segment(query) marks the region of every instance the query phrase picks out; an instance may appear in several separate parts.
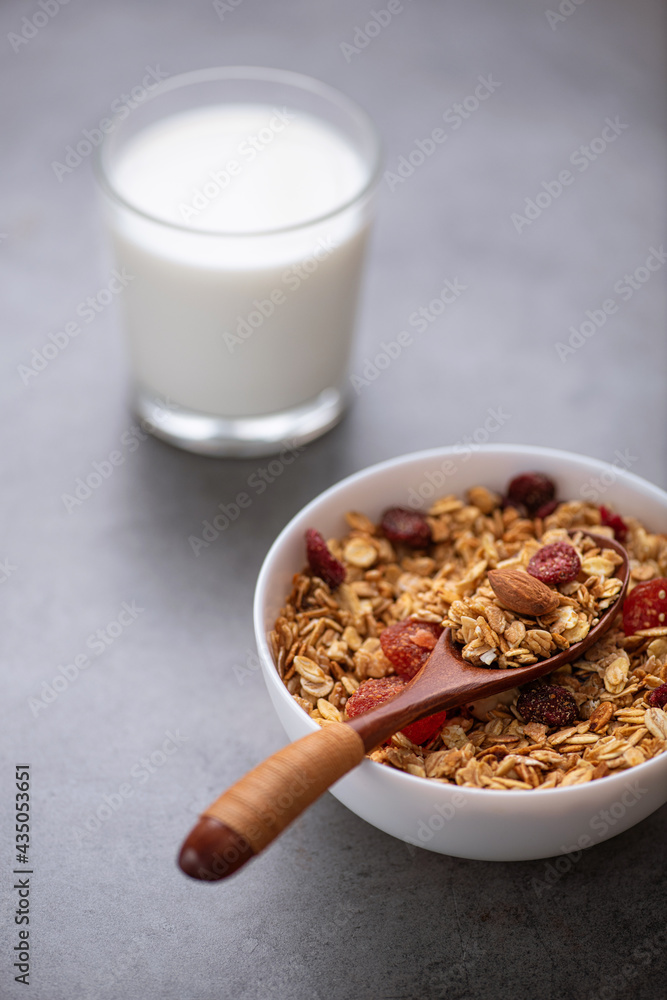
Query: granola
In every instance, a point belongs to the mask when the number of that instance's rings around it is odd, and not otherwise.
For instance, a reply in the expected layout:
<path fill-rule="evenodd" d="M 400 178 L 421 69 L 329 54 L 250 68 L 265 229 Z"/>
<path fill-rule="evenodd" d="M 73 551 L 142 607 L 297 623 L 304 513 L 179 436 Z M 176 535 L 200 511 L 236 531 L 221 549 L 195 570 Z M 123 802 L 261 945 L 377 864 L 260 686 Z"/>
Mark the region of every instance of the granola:
<path fill-rule="evenodd" d="M 347 513 L 348 534 L 326 542 L 331 556 L 345 567 L 345 581 L 333 589 L 309 569 L 294 575 L 293 588 L 269 638 L 278 672 L 295 701 L 322 727 L 345 722 L 347 701 L 365 680 L 393 675 L 396 669 L 384 654 L 379 638 L 384 629 L 408 618 L 450 626 L 470 662 L 503 667 L 533 663 L 581 640 L 617 595 L 621 584 L 614 575 L 620 558 L 582 534 L 566 535 L 572 529 L 585 529 L 610 538 L 615 536 L 607 509 L 579 501 L 561 502 L 544 518 L 502 503 L 502 498 L 482 486 L 474 486 L 463 499 L 452 495 L 439 499 L 426 514 L 432 543 L 419 551 L 391 540 L 362 513 Z M 646 701 L 649 695 L 667 682 L 667 627 L 644 628 L 628 636 L 622 629 L 620 612 L 610 631 L 578 659 L 547 676 L 545 682 L 565 688 L 575 700 L 580 721 L 558 729 L 524 720 L 516 707 L 519 689 L 450 712 L 445 724 L 424 746 L 415 745 L 401 732 L 368 755 L 372 760 L 430 780 L 470 787 L 523 790 L 580 784 L 635 766 L 663 752 L 667 745 L 667 711 Z M 552 614 L 533 620 L 503 608 L 488 583 L 487 572 L 500 567 L 524 567 L 542 546 L 565 540 L 577 548 L 583 568 L 577 580 L 559 586 L 559 606 Z M 667 576 L 667 536 L 649 533 L 636 519 L 614 517 L 627 533 L 623 539 L 630 561 L 630 590 L 640 583 Z"/>
<path fill-rule="evenodd" d="M 495 563 L 498 569 L 526 569 L 531 559 L 544 547 L 560 542 L 572 548 L 579 558 L 586 580 L 561 584 L 556 590 L 559 604 L 553 612 L 536 617 L 521 615 L 504 607 L 489 584 L 486 574 L 488 568 L 494 568 L 487 558 L 479 583 L 471 595 L 466 594 L 468 587 L 460 587 L 448 581 L 438 581 L 433 587 L 443 589 L 452 600 L 442 624 L 451 626 L 454 639 L 463 646 L 462 656 L 474 665 L 507 668 L 530 665 L 561 651 L 582 640 L 599 620 L 601 615 L 617 598 L 623 583 L 614 574 L 622 563 L 622 557 L 610 548 L 601 548 L 590 537 L 579 532 L 572 538 L 564 528 L 551 528 L 538 537 L 529 537 L 516 554 Z"/>

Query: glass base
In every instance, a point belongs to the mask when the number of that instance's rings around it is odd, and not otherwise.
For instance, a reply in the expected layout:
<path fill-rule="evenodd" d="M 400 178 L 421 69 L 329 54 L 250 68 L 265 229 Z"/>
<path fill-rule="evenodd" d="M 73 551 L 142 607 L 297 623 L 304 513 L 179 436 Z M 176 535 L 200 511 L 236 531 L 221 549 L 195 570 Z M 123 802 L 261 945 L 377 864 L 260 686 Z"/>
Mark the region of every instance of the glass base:
<path fill-rule="evenodd" d="M 134 388 L 132 403 L 134 411 L 143 423 L 144 428 L 157 437 L 179 448 L 203 455 L 223 457 L 261 457 L 278 453 L 288 444 L 292 446 L 304 445 L 325 433 L 339 421 L 345 409 L 346 400 L 340 391 L 329 388 L 307 403 L 293 409 L 256 417 L 220 417 L 188 410 L 168 404 L 162 399 L 141 386 Z"/>

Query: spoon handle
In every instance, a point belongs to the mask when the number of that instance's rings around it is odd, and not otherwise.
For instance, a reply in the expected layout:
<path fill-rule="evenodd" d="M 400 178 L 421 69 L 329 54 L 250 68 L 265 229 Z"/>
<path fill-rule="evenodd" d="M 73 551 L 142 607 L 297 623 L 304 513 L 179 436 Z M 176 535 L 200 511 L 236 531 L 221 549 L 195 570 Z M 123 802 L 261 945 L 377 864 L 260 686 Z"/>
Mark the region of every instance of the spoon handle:
<path fill-rule="evenodd" d="M 206 809 L 184 843 L 179 856 L 179 866 L 190 877 L 206 881 L 217 881 L 231 875 L 266 847 L 299 815 L 336 781 L 361 762 L 365 753 L 364 741 L 350 725 L 331 724 L 281 749 L 245 775 Z"/>

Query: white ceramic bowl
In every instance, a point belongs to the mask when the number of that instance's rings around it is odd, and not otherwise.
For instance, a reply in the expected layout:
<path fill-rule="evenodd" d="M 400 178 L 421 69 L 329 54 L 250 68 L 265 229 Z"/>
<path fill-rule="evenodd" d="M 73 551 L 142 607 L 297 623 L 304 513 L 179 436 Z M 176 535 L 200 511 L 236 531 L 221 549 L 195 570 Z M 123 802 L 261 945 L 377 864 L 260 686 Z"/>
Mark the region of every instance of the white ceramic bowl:
<path fill-rule="evenodd" d="M 585 785 L 528 792 L 465 788 L 433 782 L 367 760 L 331 788 L 332 794 L 353 812 L 380 829 L 411 844 L 445 854 L 472 859 L 506 861 L 535 859 L 570 853 L 604 841 L 638 823 L 667 801 L 667 753 L 643 764 Z M 667 493 L 621 468 L 566 452 L 531 446 L 488 445 L 472 452 L 450 447 L 421 452 L 393 459 L 354 474 L 321 494 L 291 520 L 270 549 L 259 575 L 254 608 L 256 637 L 265 680 L 276 711 L 291 741 L 314 731 L 318 726 L 295 703 L 277 674 L 266 639 L 291 587 L 291 577 L 305 564 L 304 531 L 313 526 L 329 538 L 345 532 L 344 512 L 354 508 L 377 520 L 386 506 L 407 505 L 421 494 L 426 502 L 446 493 L 460 494 L 477 483 L 501 492 L 516 473 L 534 469 L 548 473 L 556 482 L 561 499 L 583 498 L 611 505 L 621 513 L 637 516 L 650 529 L 667 533 Z"/>

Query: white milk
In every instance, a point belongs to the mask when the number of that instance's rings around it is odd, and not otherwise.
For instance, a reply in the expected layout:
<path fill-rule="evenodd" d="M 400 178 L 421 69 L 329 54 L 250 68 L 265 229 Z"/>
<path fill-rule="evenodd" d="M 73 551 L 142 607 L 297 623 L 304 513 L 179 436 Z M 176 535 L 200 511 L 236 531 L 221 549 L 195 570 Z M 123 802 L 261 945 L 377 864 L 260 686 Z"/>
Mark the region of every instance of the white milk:
<path fill-rule="evenodd" d="M 135 212 L 116 207 L 110 219 L 118 263 L 132 278 L 122 295 L 135 377 L 144 389 L 190 411 L 229 417 L 265 415 L 304 404 L 329 387 L 341 389 L 345 382 L 367 225 L 358 206 L 341 211 L 365 186 L 368 173 L 359 155 L 341 133 L 319 119 L 281 107 L 247 104 L 215 105 L 175 115 L 145 129 L 130 139 L 111 168 L 110 180 L 117 193 Z"/>

